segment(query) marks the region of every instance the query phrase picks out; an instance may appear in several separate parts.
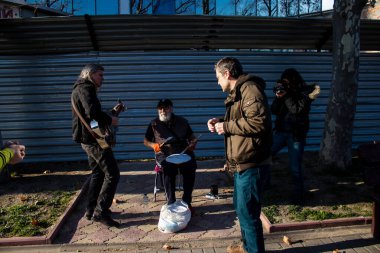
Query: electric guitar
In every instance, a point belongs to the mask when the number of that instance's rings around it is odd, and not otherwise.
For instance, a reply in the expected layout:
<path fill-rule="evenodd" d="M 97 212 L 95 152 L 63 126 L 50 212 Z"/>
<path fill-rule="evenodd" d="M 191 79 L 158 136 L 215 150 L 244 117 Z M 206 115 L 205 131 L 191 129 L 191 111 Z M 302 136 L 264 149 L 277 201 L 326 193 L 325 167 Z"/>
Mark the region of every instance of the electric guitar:
<path fill-rule="evenodd" d="M 97 142 L 101 147 L 103 149 L 107 149 L 115 146 L 116 144 L 116 137 L 117 127 L 111 125 L 103 127 L 99 127 L 98 122 L 94 120 L 93 119 L 90 123 L 91 129 L 95 135 L 94 136 Z M 123 102 L 119 99 L 117 104 L 115 105 L 111 111 L 111 115 L 115 117 L 118 117 L 120 113 L 126 110 L 126 108 Z"/>

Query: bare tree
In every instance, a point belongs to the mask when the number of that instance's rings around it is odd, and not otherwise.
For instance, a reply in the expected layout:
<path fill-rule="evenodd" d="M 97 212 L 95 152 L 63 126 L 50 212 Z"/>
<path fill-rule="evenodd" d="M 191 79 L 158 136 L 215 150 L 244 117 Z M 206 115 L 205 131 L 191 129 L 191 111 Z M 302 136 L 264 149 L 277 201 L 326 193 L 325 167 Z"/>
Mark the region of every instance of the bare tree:
<path fill-rule="evenodd" d="M 134 14 L 147 14 L 151 13 L 149 11 L 152 7 L 152 1 L 136 0 L 132 0 L 130 1 L 131 13 Z"/>
<path fill-rule="evenodd" d="M 239 11 L 238 15 L 251 16 L 251 15 L 258 16 L 297 16 L 301 14 L 310 13 L 321 11 L 321 0 L 233 0 L 232 3 L 238 6 Z"/>
<path fill-rule="evenodd" d="M 236 5 L 236 15 L 247 16 L 257 16 L 257 1 L 243 0 L 236 0 L 232 3 Z"/>
<path fill-rule="evenodd" d="M 352 132 L 357 99 L 360 46 L 360 19 L 362 10 L 369 1 L 367 0 L 335 0 L 333 14 L 333 60 L 332 83 L 325 121 L 325 127 L 319 155 L 322 166 L 345 170 L 351 167 L 352 163 Z M 375 0 L 370 2 L 374 4 Z"/>
<path fill-rule="evenodd" d="M 40 6 L 43 6 L 54 9 L 61 11 L 64 11 L 66 7 L 67 8 L 69 4 L 69 0 L 38 0 L 34 1 L 34 3 Z"/>
<path fill-rule="evenodd" d="M 267 12 L 267 16 L 273 16 L 272 14 L 273 10 L 273 8 L 272 10 L 274 4 L 273 4 L 271 0 L 263 0 L 262 3 L 263 1 L 263 5 Z"/>
<path fill-rule="evenodd" d="M 320 12 L 322 7 L 321 0 L 280 0 L 279 3 L 280 14 L 283 14 L 280 12 L 284 12 L 285 15 L 280 15 L 283 16 L 288 16 L 286 17 L 293 16 L 298 16 L 311 13 Z"/>
<path fill-rule="evenodd" d="M 215 15 L 215 0 L 211 3 L 210 0 L 201 0 L 202 4 L 202 8 L 204 16 L 205 15 Z"/>
<path fill-rule="evenodd" d="M 321 1 L 322 0 L 300 0 L 299 5 L 299 14 L 307 14 L 319 11 L 321 11 L 322 6 Z"/>
<path fill-rule="evenodd" d="M 195 1 L 193 0 L 188 0 L 184 1 L 176 1 L 177 5 L 175 9 L 176 9 L 176 14 L 184 14 L 188 13 L 191 14 L 195 14 Z"/>

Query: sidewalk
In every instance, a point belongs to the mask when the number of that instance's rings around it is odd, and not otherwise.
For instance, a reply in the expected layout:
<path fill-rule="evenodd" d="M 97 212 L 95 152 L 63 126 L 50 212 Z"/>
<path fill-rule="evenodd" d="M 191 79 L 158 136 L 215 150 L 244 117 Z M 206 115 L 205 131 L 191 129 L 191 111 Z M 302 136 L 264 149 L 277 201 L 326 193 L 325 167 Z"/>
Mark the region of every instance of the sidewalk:
<path fill-rule="evenodd" d="M 223 166 L 223 161 L 199 161 L 192 204 L 195 209 L 196 215 L 192 218 L 188 227 L 181 233 L 167 234 L 160 232 L 157 228 L 160 210 L 166 202 L 164 191 L 157 193 L 157 202 L 154 202 L 153 192 L 155 175 L 153 162 L 149 163 L 120 163 L 121 177 L 115 198 L 117 202 L 112 205 L 113 217 L 122 223 L 121 228 L 107 228 L 101 224 L 83 219 L 84 207 L 79 205 L 79 210 L 74 212 L 74 216 L 63 228 L 55 243 L 85 244 L 98 243 L 116 244 L 121 243 L 140 243 L 169 242 L 232 237 L 240 237 L 240 230 L 232 204 L 232 191 L 230 179 L 225 173 L 220 171 Z M 221 199 L 213 200 L 208 199 L 204 196 L 209 192 L 211 184 L 218 184 Z M 143 197 L 144 193 L 148 196 L 149 202 L 144 204 Z M 182 197 L 182 191 L 177 191 L 177 198 Z"/>
<path fill-rule="evenodd" d="M 160 209 L 165 202 L 165 197 L 163 192 L 158 193 L 156 202 L 154 202 L 153 193 L 155 175 L 153 162 L 129 163 L 120 163 L 121 177 L 115 198 L 117 202 L 112 205 L 113 217 L 122 223 L 121 228 L 110 228 L 100 224 L 88 221 L 84 217 L 84 199 L 80 202 L 61 229 L 53 245 L 5 247 L 0 247 L 0 252 L 155 252 L 159 253 L 168 252 L 161 247 L 165 244 L 172 246 L 170 252 L 183 253 L 213 253 L 226 252 L 226 247 L 232 242 L 239 242 L 240 236 L 239 223 L 236 219 L 232 204 L 232 185 L 228 176 L 222 171 L 224 160 L 209 160 L 207 161 L 199 161 L 193 198 L 193 203 L 196 213 L 185 230 L 172 234 L 165 234 L 158 231 L 157 226 Z M 370 233 L 370 225 L 360 225 L 360 226 L 312 229 L 292 232 L 265 233 L 265 243 L 267 252 L 333 252 L 336 248 L 341 252 L 380 252 L 380 240 L 373 239 Z M 220 199 L 213 200 L 205 198 L 205 194 L 208 193 L 212 184 L 217 184 L 219 188 Z M 287 245 L 282 240 L 285 235 L 289 237 L 294 244 Z M 143 196 L 147 192 L 150 202 L 144 203 Z M 178 191 L 176 196 L 181 197 L 182 192 Z"/>

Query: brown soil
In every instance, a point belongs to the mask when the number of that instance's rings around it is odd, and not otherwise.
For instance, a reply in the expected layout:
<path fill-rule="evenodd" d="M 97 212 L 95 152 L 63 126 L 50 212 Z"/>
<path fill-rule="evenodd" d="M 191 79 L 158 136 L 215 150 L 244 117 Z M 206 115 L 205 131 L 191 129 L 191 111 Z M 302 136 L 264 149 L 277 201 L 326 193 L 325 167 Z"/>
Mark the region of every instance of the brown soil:
<path fill-rule="evenodd" d="M 0 188 L 0 207 L 4 207 L 17 204 L 26 204 L 25 199 L 29 199 L 29 201 L 39 196 L 40 196 L 42 200 L 49 191 L 76 191 L 80 190 L 90 172 L 87 168 L 87 164 L 84 162 L 67 163 L 52 163 L 30 164 L 20 164 L 10 169 L 11 173 L 14 174 L 8 182 L 2 184 Z"/>

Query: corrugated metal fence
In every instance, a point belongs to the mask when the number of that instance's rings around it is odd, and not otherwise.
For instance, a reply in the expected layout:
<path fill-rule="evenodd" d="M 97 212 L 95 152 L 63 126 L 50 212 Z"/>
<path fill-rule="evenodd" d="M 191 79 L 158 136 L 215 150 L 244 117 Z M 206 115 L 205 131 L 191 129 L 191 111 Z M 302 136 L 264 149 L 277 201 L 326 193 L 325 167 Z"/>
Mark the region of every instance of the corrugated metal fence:
<path fill-rule="evenodd" d="M 153 158 L 153 152 L 142 144 L 145 131 L 149 121 L 157 115 L 156 106 L 157 100 L 161 98 L 169 98 L 173 100 L 175 113 L 186 117 L 190 122 L 196 134 L 202 134 L 196 153 L 198 157 L 213 156 L 223 156 L 223 137 L 208 132 L 206 122 L 211 117 L 224 115 L 224 96 L 217 84 L 213 68 L 216 61 L 225 56 L 232 56 L 240 58 L 246 72 L 262 76 L 267 82 L 267 94 L 271 102 L 273 98 L 272 87 L 284 68 L 295 67 L 300 71 L 307 82 L 318 82 L 322 88 L 322 94 L 313 104 L 311 114 L 311 128 L 309 133 L 307 150 L 318 150 L 323 132 L 324 120 L 331 78 L 331 53 L 263 53 L 244 51 L 234 52 L 164 51 L 162 52 L 142 52 L 96 53 L 65 55 L 33 56 L 0 56 L 0 91 L 1 101 L 0 114 L 1 120 L 0 124 L 3 140 L 18 139 L 27 146 L 27 157 L 24 162 L 85 160 L 86 156 L 78 144 L 74 143 L 71 138 L 71 110 L 70 97 L 72 86 L 84 64 L 97 61 L 105 66 L 105 80 L 100 95 L 104 108 L 111 108 L 119 97 L 124 101 L 129 109 L 121 115 L 117 146 L 114 150 L 118 159 L 130 159 Z M 371 54 L 362 54 L 361 59 L 359 97 L 353 139 L 354 147 L 361 143 L 379 139 L 380 135 L 380 90 L 378 81 L 380 77 L 380 62 L 379 55 Z"/>

